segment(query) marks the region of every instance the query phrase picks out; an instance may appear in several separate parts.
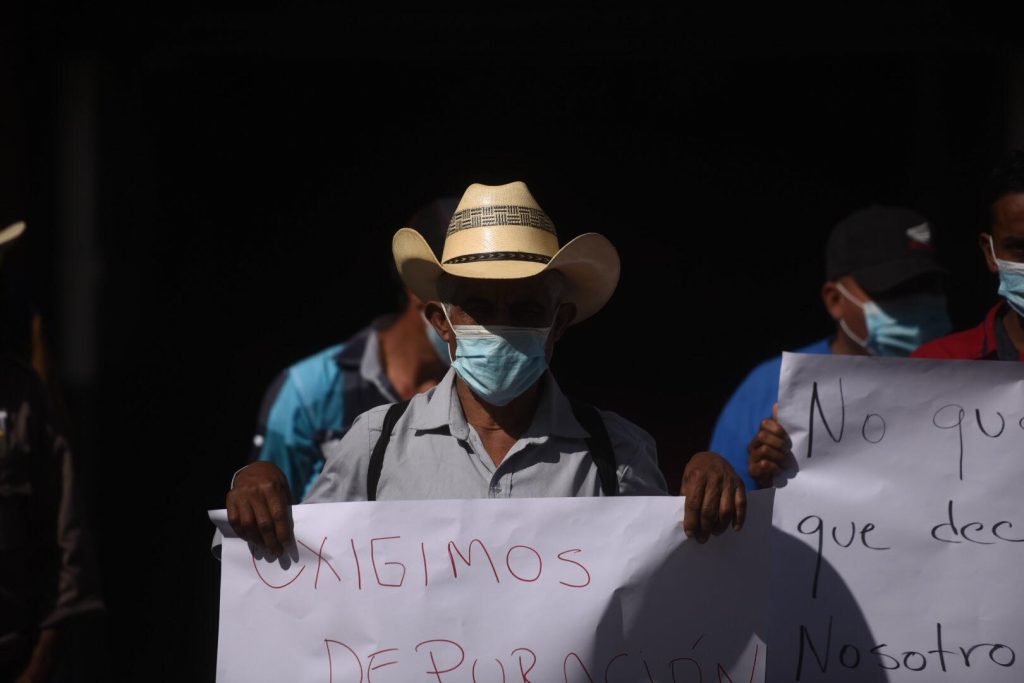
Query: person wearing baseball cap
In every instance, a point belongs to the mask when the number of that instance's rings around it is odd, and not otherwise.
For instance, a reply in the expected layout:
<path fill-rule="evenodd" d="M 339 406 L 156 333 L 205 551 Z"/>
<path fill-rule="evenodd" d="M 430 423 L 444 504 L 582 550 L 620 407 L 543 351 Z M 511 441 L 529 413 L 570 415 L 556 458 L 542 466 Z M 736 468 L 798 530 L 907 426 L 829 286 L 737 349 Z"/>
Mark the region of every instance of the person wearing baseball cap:
<path fill-rule="evenodd" d="M 391 250 L 405 286 L 424 302 L 431 325 L 447 344 L 452 366 L 437 386 L 406 401 L 372 409 L 358 417 L 344 438 L 324 445 L 325 467 L 302 503 L 351 501 L 647 495 L 668 494 L 651 436 L 625 418 L 566 397 L 548 367 L 558 341 L 571 326 L 598 313 L 613 296 L 620 275 L 619 253 L 605 236 L 589 232 L 561 245 L 552 222 L 522 181 L 497 186 L 474 184 L 467 189 L 449 223 L 440 259 L 420 232 L 406 227 L 395 233 Z M 229 521 L 238 535 L 277 557 L 291 547 L 293 539 L 286 478 L 273 464 L 258 461 L 237 472 L 226 500 Z M 731 526 L 739 529 L 745 517 L 746 495 L 741 479 L 724 458 L 704 451 L 691 457 L 684 472 L 684 531 L 701 542 Z"/>
<path fill-rule="evenodd" d="M 828 239 L 825 255 L 825 280 L 821 292 L 822 302 L 836 326 L 835 334 L 798 350 L 799 353 L 907 357 L 923 343 L 948 333 L 951 328 L 941 281 L 943 271 L 935 259 L 930 224 L 921 214 L 906 208 L 873 205 L 850 214 L 834 227 Z M 713 433 L 710 449 L 725 456 L 744 477 L 748 486 L 768 486 L 788 456 L 789 438 L 774 416 L 782 359 L 780 355 L 757 366 L 735 391 L 720 414 Z"/>
<path fill-rule="evenodd" d="M 1000 299 L 977 327 L 935 340 L 914 352 L 913 358 L 1024 361 L 1024 151 L 1014 150 L 1006 155 L 992 173 L 989 183 L 987 202 L 990 213 L 990 226 L 979 234 L 978 243 L 988 270 L 999 278 L 998 294 Z"/>

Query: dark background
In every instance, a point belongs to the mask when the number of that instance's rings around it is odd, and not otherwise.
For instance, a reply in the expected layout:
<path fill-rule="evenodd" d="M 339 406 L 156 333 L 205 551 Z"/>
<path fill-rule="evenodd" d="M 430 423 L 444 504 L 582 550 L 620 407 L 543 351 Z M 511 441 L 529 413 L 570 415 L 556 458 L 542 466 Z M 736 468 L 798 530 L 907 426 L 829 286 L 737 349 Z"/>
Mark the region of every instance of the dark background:
<path fill-rule="evenodd" d="M 995 284 L 982 269 L 974 238 L 984 219 L 977 192 L 999 151 L 1024 142 L 1024 61 L 1014 16 L 921 4 L 893 7 L 647 10 L 580 4 L 563 8 L 460 11 L 350 11 L 324 4 L 76 6 L 46 0 L 1 5 L 0 29 L 0 226 L 25 217 L 30 231 L 3 267 L 26 283 L 46 319 L 68 399 L 75 448 L 85 470 L 109 609 L 110 677 L 132 680 L 212 680 L 216 648 L 218 566 L 209 553 L 208 508 L 221 507 L 231 473 L 245 460 L 262 391 L 281 367 L 346 337 L 398 301 L 388 272 L 390 235 L 419 204 L 442 193 L 459 195 L 468 183 L 525 180 L 566 239 L 584 231 L 601 231 L 619 247 L 624 262 L 620 289 L 604 313 L 574 329 L 559 347 L 555 368 L 567 391 L 624 414 L 656 435 L 665 472 L 675 483 L 687 455 L 706 446 L 715 415 L 734 386 L 757 361 L 825 336 L 831 328 L 818 300 L 826 233 L 844 214 L 872 202 L 906 204 L 930 216 L 949 277 L 950 306 L 957 328 L 976 324 L 994 299 Z"/>

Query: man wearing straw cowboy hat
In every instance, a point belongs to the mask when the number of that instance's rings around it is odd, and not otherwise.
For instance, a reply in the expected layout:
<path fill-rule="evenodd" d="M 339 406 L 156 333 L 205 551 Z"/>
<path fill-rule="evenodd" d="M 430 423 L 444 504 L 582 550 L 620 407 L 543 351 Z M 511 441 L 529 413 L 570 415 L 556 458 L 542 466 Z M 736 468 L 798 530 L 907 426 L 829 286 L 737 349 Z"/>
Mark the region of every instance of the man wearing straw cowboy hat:
<path fill-rule="evenodd" d="M 620 267 L 617 250 L 601 235 L 588 232 L 560 248 L 553 224 L 521 181 L 500 186 L 470 185 L 450 221 L 440 262 L 418 231 L 401 228 L 392 239 L 395 262 L 406 286 L 425 303 L 428 318 L 448 346 L 453 365 L 438 386 L 405 402 L 373 409 L 359 416 L 343 439 L 324 445 L 326 465 L 303 503 L 339 501 L 666 494 L 666 485 L 657 465 L 655 442 L 645 431 L 619 416 L 567 399 L 546 366 L 566 328 L 595 314 L 608 302 L 617 285 Z M 254 463 L 239 471 L 227 496 L 228 517 L 237 534 L 277 557 L 292 543 L 287 480 L 271 463 Z M 707 452 L 694 455 L 685 467 L 683 491 L 687 498 L 684 528 L 700 541 L 744 522 L 746 499 L 742 481 L 722 457 Z"/>

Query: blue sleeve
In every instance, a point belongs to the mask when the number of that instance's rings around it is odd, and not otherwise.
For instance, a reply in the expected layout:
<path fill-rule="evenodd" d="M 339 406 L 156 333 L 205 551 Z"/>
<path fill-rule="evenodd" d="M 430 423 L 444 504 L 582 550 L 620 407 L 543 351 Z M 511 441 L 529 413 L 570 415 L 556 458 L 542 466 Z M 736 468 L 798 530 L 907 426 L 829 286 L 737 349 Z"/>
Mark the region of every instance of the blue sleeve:
<path fill-rule="evenodd" d="M 345 345 L 335 345 L 300 361 L 279 374 L 266 392 L 261 406 L 251 459 L 273 462 L 283 471 L 289 482 L 293 499 L 297 503 L 302 499 L 322 470 L 324 462 L 320 447 L 324 434 L 342 430 L 343 402 L 342 372 L 335 359 Z"/>
<path fill-rule="evenodd" d="M 294 502 L 298 503 L 322 468 L 323 463 L 318 444 L 314 437 L 318 429 L 315 423 L 315 416 L 308 400 L 303 396 L 300 385 L 287 369 L 270 388 L 265 399 L 261 419 L 262 442 L 258 446 L 257 459 L 274 463 L 283 471 L 288 480 Z"/>
<path fill-rule="evenodd" d="M 781 358 L 762 363 L 749 374 L 732 395 L 720 414 L 716 423 L 709 449 L 726 458 L 741 477 L 749 490 L 759 488 L 747 471 L 747 447 L 759 428 L 761 420 L 771 416 L 773 405 L 777 401 Z"/>

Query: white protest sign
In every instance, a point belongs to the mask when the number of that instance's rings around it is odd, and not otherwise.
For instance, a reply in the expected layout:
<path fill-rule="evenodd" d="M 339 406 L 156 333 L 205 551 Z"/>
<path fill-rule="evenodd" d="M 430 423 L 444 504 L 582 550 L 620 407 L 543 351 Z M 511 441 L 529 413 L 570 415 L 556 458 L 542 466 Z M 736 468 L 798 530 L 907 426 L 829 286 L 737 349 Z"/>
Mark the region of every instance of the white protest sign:
<path fill-rule="evenodd" d="M 779 401 L 781 422 L 790 435 L 798 473 L 776 492 L 773 555 L 769 681 L 1023 681 L 1024 677 L 1024 483 L 1024 363 L 904 360 L 786 354 L 783 361 Z"/>
<path fill-rule="evenodd" d="M 245 542 L 228 536 L 223 545 L 217 681 L 314 681 L 318 683 L 392 683 L 661 681 L 763 681 L 766 653 L 756 620 L 764 609 L 764 577 L 771 518 L 771 492 L 751 496 L 747 527 L 700 544 L 686 539 L 682 529 L 683 498 L 657 497 L 428 501 L 300 505 L 293 508 L 299 555 L 289 566 L 254 558 Z M 223 510 L 210 515 L 229 534 Z"/>

